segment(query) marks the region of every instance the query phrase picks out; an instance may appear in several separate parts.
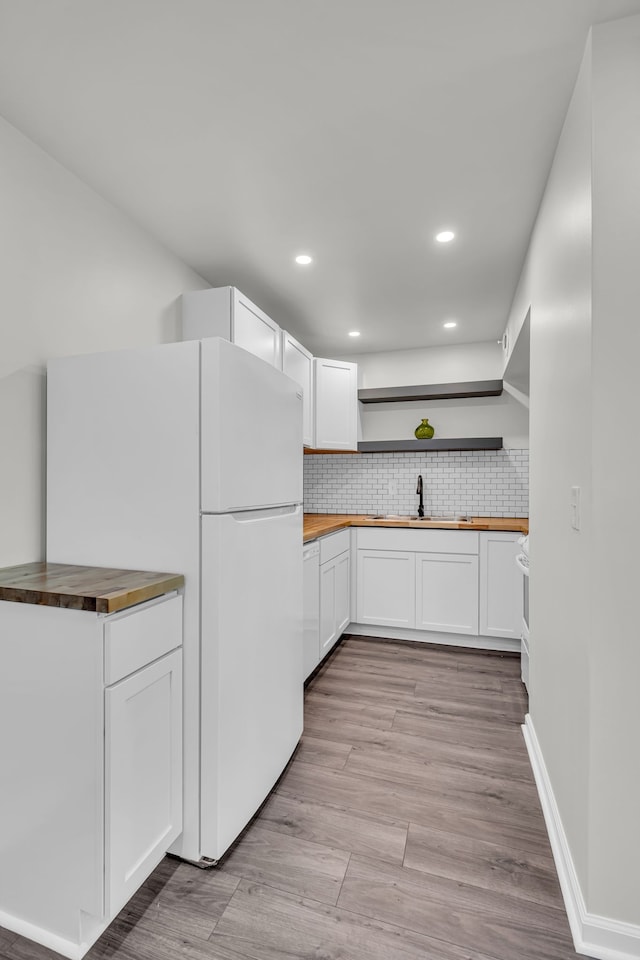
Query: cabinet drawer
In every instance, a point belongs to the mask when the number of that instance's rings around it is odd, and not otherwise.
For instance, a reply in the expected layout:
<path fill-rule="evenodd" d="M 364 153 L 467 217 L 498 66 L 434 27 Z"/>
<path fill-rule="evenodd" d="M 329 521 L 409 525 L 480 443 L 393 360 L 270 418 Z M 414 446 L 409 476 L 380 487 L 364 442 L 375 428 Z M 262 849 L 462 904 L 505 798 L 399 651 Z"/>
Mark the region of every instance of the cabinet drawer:
<path fill-rule="evenodd" d="M 359 549 L 397 550 L 405 552 L 426 552 L 468 554 L 478 554 L 479 549 L 478 532 L 469 530 L 424 529 L 408 528 L 370 528 L 360 527 L 357 531 L 357 544 Z"/>
<path fill-rule="evenodd" d="M 108 621 L 104 625 L 104 661 L 105 685 L 113 684 L 182 644 L 182 596 L 177 596 L 168 600 L 135 610 L 128 614 Z"/>
<path fill-rule="evenodd" d="M 348 529 L 344 529 L 333 534 L 320 538 L 320 564 L 327 562 L 350 548 L 350 533 Z"/>

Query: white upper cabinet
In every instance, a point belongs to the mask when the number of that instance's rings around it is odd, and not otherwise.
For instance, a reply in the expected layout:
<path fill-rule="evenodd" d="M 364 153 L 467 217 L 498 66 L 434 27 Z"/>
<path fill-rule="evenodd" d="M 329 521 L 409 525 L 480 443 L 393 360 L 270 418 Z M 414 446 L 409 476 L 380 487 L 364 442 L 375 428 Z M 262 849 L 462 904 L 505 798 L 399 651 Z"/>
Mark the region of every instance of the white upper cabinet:
<path fill-rule="evenodd" d="M 357 436 L 358 405 L 357 390 L 357 364 L 342 361 L 316 358 L 314 362 L 315 394 L 315 428 L 314 447 L 318 449 L 337 450 L 357 450 L 358 437 Z"/>
<path fill-rule="evenodd" d="M 283 372 L 293 379 L 303 389 L 303 446 L 313 447 L 313 357 L 311 353 L 286 331 L 282 331 L 282 366 Z"/>
<path fill-rule="evenodd" d="M 282 370 L 281 331 L 277 323 L 273 320 L 235 287 L 228 286 L 185 293 L 182 298 L 182 340 L 188 340 L 221 337 L 232 342 L 277 368 Z"/>

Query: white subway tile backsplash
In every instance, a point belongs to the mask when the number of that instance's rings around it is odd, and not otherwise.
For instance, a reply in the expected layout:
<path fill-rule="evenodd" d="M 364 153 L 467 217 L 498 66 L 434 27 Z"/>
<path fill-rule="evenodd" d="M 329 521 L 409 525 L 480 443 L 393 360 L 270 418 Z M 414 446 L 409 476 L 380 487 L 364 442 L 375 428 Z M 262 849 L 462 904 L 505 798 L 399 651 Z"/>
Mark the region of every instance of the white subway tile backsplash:
<path fill-rule="evenodd" d="M 304 457 L 304 508 L 307 513 L 416 513 L 418 502 L 416 487 L 418 473 L 423 475 L 425 513 L 460 513 L 490 516 L 528 516 L 528 501 L 529 451 L 524 449 L 464 452 L 450 451 L 423 453 L 369 453 L 357 455 L 313 455 Z"/>

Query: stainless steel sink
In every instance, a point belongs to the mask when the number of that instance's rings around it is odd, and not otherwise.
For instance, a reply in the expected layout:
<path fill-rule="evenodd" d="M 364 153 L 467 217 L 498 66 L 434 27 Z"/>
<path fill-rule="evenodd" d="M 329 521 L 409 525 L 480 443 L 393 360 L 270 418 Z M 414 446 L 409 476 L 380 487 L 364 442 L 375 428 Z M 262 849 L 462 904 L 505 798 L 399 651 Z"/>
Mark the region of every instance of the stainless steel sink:
<path fill-rule="evenodd" d="M 466 515 L 444 516 L 438 516 L 433 515 L 422 518 L 425 520 L 430 520 L 436 522 L 450 522 L 454 523 L 467 522 L 472 522 L 472 518 Z"/>
<path fill-rule="evenodd" d="M 415 515 L 396 515 L 390 514 L 388 515 L 378 515 L 366 517 L 370 520 L 385 520 L 408 521 L 428 521 L 445 523 L 446 522 L 452 523 L 471 522 L 472 518 L 464 515 L 454 516 L 444 516 L 430 515 L 422 517 Z"/>

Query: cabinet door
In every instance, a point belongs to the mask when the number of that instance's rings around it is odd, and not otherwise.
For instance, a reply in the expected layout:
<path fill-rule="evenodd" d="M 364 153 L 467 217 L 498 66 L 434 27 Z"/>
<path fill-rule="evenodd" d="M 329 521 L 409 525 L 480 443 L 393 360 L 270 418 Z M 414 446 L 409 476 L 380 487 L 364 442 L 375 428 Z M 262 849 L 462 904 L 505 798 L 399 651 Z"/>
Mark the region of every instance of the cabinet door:
<path fill-rule="evenodd" d="M 320 594 L 320 660 L 324 657 L 335 644 L 350 621 L 350 552 L 346 551 L 320 566 L 319 590 Z"/>
<path fill-rule="evenodd" d="M 472 555 L 425 553 L 417 553 L 416 558 L 416 628 L 426 630 L 478 635 L 478 557 Z"/>
<path fill-rule="evenodd" d="M 278 325 L 239 291 L 234 288 L 233 297 L 233 342 L 237 345 L 252 353 L 278 369 L 282 369 L 281 354 L 281 332 Z"/>
<path fill-rule="evenodd" d="M 320 627 L 319 631 L 320 647 L 320 660 L 324 657 L 335 643 L 338 637 L 336 618 L 336 561 L 332 560 L 320 566 L 319 592 L 320 596 Z"/>
<path fill-rule="evenodd" d="M 287 332 L 283 330 L 282 341 L 282 371 L 297 382 L 303 391 L 303 446 L 313 447 L 313 358 L 310 352 L 305 348 Z"/>
<path fill-rule="evenodd" d="M 335 580 L 336 587 L 335 597 L 336 640 L 340 637 L 346 628 L 350 621 L 350 552 L 345 552 L 336 558 L 334 562 L 336 567 Z"/>
<path fill-rule="evenodd" d="M 515 558 L 520 549 L 517 541 L 520 535 L 516 533 L 487 531 L 481 533 L 480 542 L 480 634 L 495 637 L 520 638 L 522 622 L 522 575 L 516 565 Z"/>
<path fill-rule="evenodd" d="M 409 552 L 374 550 L 357 550 L 357 591 L 356 618 L 358 623 L 411 628 L 415 626 L 415 593 L 414 554 Z"/>
<path fill-rule="evenodd" d="M 117 913 L 155 867 L 182 830 L 182 650 L 177 650 L 105 690 L 105 827 L 106 913 L 112 917 Z"/>
<path fill-rule="evenodd" d="M 314 363 L 315 391 L 315 429 L 314 444 L 317 449 L 357 450 L 357 364 L 315 358 Z"/>

